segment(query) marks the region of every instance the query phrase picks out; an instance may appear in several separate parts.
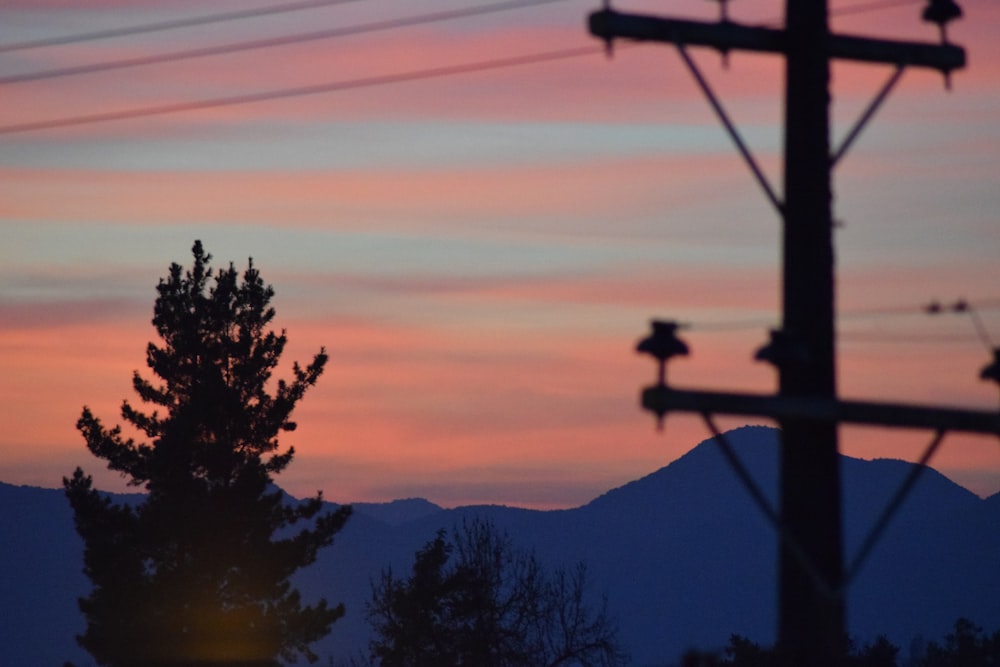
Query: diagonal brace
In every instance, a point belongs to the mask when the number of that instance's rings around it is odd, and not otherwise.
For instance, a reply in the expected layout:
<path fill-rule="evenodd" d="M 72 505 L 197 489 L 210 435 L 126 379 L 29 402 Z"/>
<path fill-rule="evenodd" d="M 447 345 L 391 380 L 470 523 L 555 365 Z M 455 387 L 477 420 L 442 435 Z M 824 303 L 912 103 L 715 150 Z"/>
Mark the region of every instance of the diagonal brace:
<path fill-rule="evenodd" d="M 885 507 L 866 537 L 864 541 L 848 567 L 843 580 L 843 586 L 846 588 L 858 574 L 861 568 L 887 527 L 890 521 L 912 489 L 941 443 L 947 431 L 942 429 L 937 431 L 918 462 L 914 464 L 909 473 Z"/>
<path fill-rule="evenodd" d="M 727 131 L 761 187 L 779 214 L 783 215 L 784 205 L 775 192 L 733 123 L 719 101 L 683 44 L 678 42 L 676 46 L 681 57 L 708 100 L 713 109 Z"/>
<path fill-rule="evenodd" d="M 904 66 L 898 64 L 892 75 L 856 122 L 844 139 L 840 146 L 832 156 L 830 162 L 831 170 L 848 150 L 868 122 L 873 116 L 901 77 L 904 71 Z"/>
<path fill-rule="evenodd" d="M 790 533 L 780 515 L 772 506 L 725 436 L 720 430 L 709 412 L 703 411 L 701 415 L 713 438 L 730 467 L 737 476 L 755 503 L 775 529 L 781 541 L 813 581 L 817 588 L 830 598 L 835 598 L 842 595 L 843 589 L 835 589 L 831 586 L 801 545 Z"/>

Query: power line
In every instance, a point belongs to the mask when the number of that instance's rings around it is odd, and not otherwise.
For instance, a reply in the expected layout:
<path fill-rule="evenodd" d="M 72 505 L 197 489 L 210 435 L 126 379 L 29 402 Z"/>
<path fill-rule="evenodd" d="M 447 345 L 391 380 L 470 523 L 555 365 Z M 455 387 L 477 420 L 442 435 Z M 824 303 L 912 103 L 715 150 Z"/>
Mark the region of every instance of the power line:
<path fill-rule="evenodd" d="M 962 299 L 953 304 L 947 304 L 943 306 L 934 301 L 925 304 L 893 307 L 887 306 L 855 309 L 840 313 L 840 317 L 858 318 L 909 315 L 922 315 L 935 314 L 939 312 L 963 312 L 967 309 L 971 309 L 973 304 Z M 994 310 L 1000 308 L 1000 298 L 985 298 L 987 299 L 976 300 L 974 305 L 977 310 Z M 961 304 L 959 308 L 954 307 Z"/>
<path fill-rule="evenodd" d="M 604 54 L 603 47 L 588 46 L 548 51 L 531 54 L 376 76 L 330 82 L 321 84 L 187 102 L 160 105 L 133 109 L 67 117 L 12 125 L 0 126 L 0 135 L 28 132 L 162 115 L 214 108 L 240 105 L 287 98 L 378 86 L 465 74 L 555 61 L 584 56 Z"/>
<path fill-rule="evenodd" d="M 950 304 L 942 304 L 934 300 L 924 308 L 924 312 L 932 316 L 944 313 L 964 314 L 968 314 L 978 337 L 987 350 L 993 350 L 994 346 L 991 337 L 978 313 L 978 308 L 974 306 L 964 299 L 960 299 Z"/>
<path fill-rule="evenodd" d="M 891 318 L 909 316 L 924 317 L 931 313 L 932 306 L 938 302 L 931 302 L 927 304 L 896 306 L 878 306 L 852 309 L 839 312 L 838 317 L 842 319 L 860 319 Z M 701 322 L 686 322 L 681 325 L 685 328 L 701 331 L 722 331 L 756 329 L 774 324 L 774 319 L 761 317 L 726 320 L 716 320 Z M 1000 309 L 1000 297 L 978 299 L 974 302 L 959 301 L 954 304 L 947 304 L 939 307 L 940 312 L 959 313 L 970 311 L 981 312 Z"/>
<path fill-rule="evenodd" d="M 979 342 L 977 337 L 974 333 L 960 334 L 919 334 L 905 333 L 893 334 L 885 332 L 841 331 L 836 335 L 839 342 L 856 343 L 903 344 L 942 344 Z"/>
<path fill-rule="evenodd" d="M 871 12 L 905 6 L 913 6 L 922 0 L 873 0 L 843 7 L 834 8 L 829 11 L 829 16 L 838 16 Z"/>
<path fill-rule="evenodd" d="M 115 60 L 74 67 L 54 69 L 0 77 L 0 85 L 5 85 L 130 68 L 288 45 L 309 41 L 342 37 L 464 18 L 498 12 L 560 2 L 565 0 L 510 0 L 480 7 L 438 12 L 321 31 L 316 31 L 258 40 L 252 40 L 213 47 L 207 47 L 134 58 Z M 307 0 L 299 3 L 223 13 L 129 27 L 0 45 L 0 52 L 45 47 L 181 28 L 349 3 L 359 0 Z M 861 13 L 914 3 L 917 0 L 878 0 L 842 8 L 832 13 L 841 14 Z"/>
<path fill-rule="evenodd" d="M 912 344 L 940 344 L 981 342 L 982 335 L 972 331 L 964 333 L 928 333 L 896 332 L 881 330 L 872 331 L 856 330 L 837 330 L 836 335 L 837 342 L 848 343 Z M 723 333 L 739 331 L 757 331 L 775 326 L 775 321 L 762 319 L 755 321 L 709 322 L 702 324 L 680 324 L 682 328 L 703 333 Z"/>
<path fill-rule="evenodd" d="M 912 6 L 924 0 L 872 0 L 868 2 L 861 2 L 851 5 L 829 9 L 828 14 L 830 17 L 862 14 L 905 6 Z M 780 17 L 767 20 L 759 25 L 767 26 L 778 27 L 784 24 L 784 18 Z"/>
<path fill-rule="evenodd" d="M 108 39 L 140 34 L 170 30 L 271 15 L 344 4 L 359 0 L 305 0 L 299 2 L 212 14 L 131 26 L 127 27 L 66 35 L 4 44 L 0 44 L 0 52 L 59 46 L 68 44 Z"/>
<path fill-rule="evenodd" d="M 79 66 L 39 71 L 0 77 L 0 86 L 46 79 L 79 75 L 179 61 L 289 45 L 310 41 L 336 38 L 453 20 L 565 1 L 563 0 L 507 0 L 477 7 L 420 14 L 407 17 L 377 21 L 353 26 L 301 33 L 165 53 L 95 63 Z"/>
<path fill-rule="evenodd" d="M 227 106 L 232 106 L 286 98 L 413 81 L 544 62 L 593 54 L 594 49 L 584 47 L 539 53 L 394 74 L 204 100 L 152 106 L 120 111 L 67 117 L 41 121 L 0 126 L 0 135 L 19 133 L 138 118 Z M 353 0 L 311 0 L 283 6 L 232 12 L 122 29 L 53 38 L 51 44 L 41 44 L 42 40 L 17 44 L 0 45 L 0 51 L 117 36 L 125 31 L 146 32 L 261 15 L 357 1 Z M 434 13 L 361 25 L 335 31 L 345 34 L 388 29 L 551 3 L 564 0 L 518 0 L 498 3 L 478 8 Z M 875 10 L 898 4 L 910 4 L 916 0 L 882 0 L 845 8 L 842 12 Z M 700 329 L 736 329 L 750 326 L 745 322 L 720 322 L 696 326 Z M 151 57 L 197 57 L 188 51 Z M 244 46 L 248 48 L 265 48 L 263 44 L 256 47 L 241 43 L 215 48 L 222 49 Z M 37 73 L 39 77 L 69 75 L 50 72 Z M 31 74 L 9 79 L 27 81 Z M 115 63 L 99 63 L 89 67 L 109 66 Z M 129 61 L 119 67 L 138 66 Z M 276 39 L 303 38 L 299 35 Z"/>
<path fill-rule="evenodd" d="M 776 317 L 768 318 L 754 318 L 727 320 L 717 320 L 702 322 L 684 322 L 679 325 L 683 328 L 694 330 L 701 332 L 723 332 L 747 330 L 757 330 L 770 328 L 776 325 Z"/>
<path fill-rule="evenodd" d="M 305 0 L 298 2 L 177 19 L 97 31 L 71 34 L 4 44 L 0 44 L 0 53 L 65 45 L 90 41 L 96 41 L 212 24 L 261 17 L 351 3 L 360 0 Z M 843 15 L 861 13 L 914 4 L 922 0 L 875 0 L 855 5 L 832 9 L 830 15 Z"/>

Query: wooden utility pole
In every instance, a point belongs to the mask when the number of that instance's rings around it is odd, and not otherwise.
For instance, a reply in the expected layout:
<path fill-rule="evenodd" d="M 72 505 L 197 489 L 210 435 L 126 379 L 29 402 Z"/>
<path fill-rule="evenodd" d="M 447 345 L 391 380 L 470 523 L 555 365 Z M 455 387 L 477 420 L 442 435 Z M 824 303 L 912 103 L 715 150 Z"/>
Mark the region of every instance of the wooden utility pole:
<path fill-rule="evenodd" d="M 945 41 L 943 24 L 961 13 L 949 0 L 933 0 L 923 17 L 941 25 L 941 45 L 864 38 L 830 34 L 826 0 L 787 0 L 784 29 L 744 26 L 729 20 L 723 0 L 720 21 L 711 23 L 618 13 L 608 7 L 590 15 L 590 32 L 609 43 L 616 38 L 674 43 L 783 219 L 783 268 L 782 329 L 773 333 L 770 348 L 757 354 L 777 366 L 780 388 L 775 396 L 761 396 L 677 390 L 666 385 L 663 364 L 686 346 L 673 340 L 675 326 L 659 326 L 638 348 L 660 359 L 659 383 L 644 390 L 642 404 L 662 418 L 668 411 L 685 410 L 703 413 L 755 414 L 775 418 L 781 427 L 779 510 L 776 514 L 780 537 L 779 569 L 778 654 L 790 666 L 831 667 L 842 664 L 846 655 L 845 586 L 838 437 L 838 423 L 852 421 L 897 426 L 933 428 L 935 449 L 946 429 L 1000 433 L 1000 414 L 938 408 L 840 401 L 836 388 L 835 289 L 831 169 L 908 66 L 931 67 L 947 74 L 964 66 L 964 50 Z M 736 50 L 771 52 L 785 57 L 784 200 L 775 194 L 687 52 L 686 46 L 710 46 L 724 53 Z M 830 60 L 834 58 L 894 65 L 897 70 L 838 151 L 830 151 Z"/>
<path fill-rule="evenodd" d="M 826 0 L 788 0 L 786 12 L 783 267 L 783 333 L 801 351 L 797 358 L 779 365 L 779 396 L 832 398 L 836 396 L 834 333 L 834 284 L 829 133 L 829 59 L 826 52 L 828 36 Z M 790 553 L 787 541 L 779 549 L 779 601 L 778 624 L 779 651 L 787 665 L 840 665 L 847 645 L 843 597 L 830 594 L 842 580 L 843 554 L 837 424 L 833 421 L 793 418 L 781 420 L 780 509 L 785 529 L 829 588 L 825 590 L 813 583 L 801 560 Z"/>

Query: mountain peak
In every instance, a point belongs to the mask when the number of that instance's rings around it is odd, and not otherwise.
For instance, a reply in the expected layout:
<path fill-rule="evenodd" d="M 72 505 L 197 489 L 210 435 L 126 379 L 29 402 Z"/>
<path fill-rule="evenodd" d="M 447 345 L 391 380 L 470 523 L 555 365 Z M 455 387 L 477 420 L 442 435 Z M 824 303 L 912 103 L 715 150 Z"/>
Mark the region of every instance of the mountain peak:
<path fill-rule="evenodd" d="M 714 437 L 705 440 L 671 463 L 650 474 L 609 491 L 584 506 L 593 509 L 610 508 L 621 503 L 654 506 L 666 503 L 686 503 L 706 495 L 717 496 L 720 490 L 735 488 L 737 480 Z M 765 491 L 776 487 L 777 475 L 778 429 L 766 426 L 746 426 L 723 433 L 723 437 L 743 464 Z"/>
<path fill-rule="evenodd" d="M 352 503 L 352 507 L 355 512 L 362 514 L 391 526 L 397 526 L 429 516 L 444 511 L 442 507 L 422 498 L 408 498 L 406 499 L 397 499 L 387 503 Z"/>

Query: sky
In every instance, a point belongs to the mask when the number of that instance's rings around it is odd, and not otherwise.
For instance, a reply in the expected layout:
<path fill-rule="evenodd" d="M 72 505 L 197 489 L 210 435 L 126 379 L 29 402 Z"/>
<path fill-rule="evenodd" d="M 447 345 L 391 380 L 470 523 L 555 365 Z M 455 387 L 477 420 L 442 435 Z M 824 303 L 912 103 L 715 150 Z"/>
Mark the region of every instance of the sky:
<path fill-rule="evenodd" d="M 74 425 L 84 405 L 113 425 L 135 369 L 143 373 L 156 285 L 172 262 L 189 265 L 194 239 L 201 239 L 218 265 L 254 263 L 275 289 L 276 325 L 290 337 L 280 376 L 324 347 L 332 360 L 296 413 L 295 460 L 278 481 L 292 493 L 348 502 L 424 497 L 445 506 L 491 502 L 544 509 L 573 507 L 670 463 L 710 435 L 698 417 L 671 414 L 662 433 L 638 404 L 639 391 L 655 379 L 654 364 L 633 351 L 652 317 L 679 320 L 692 354 L 671 364 L 670 381 L 683 387 L 771 393 L 776 374 L 751 358 L 780 320 L 780 222 L 671 45 L 618 43 L 610 60 L 584 26 L 597 1 L 564 0 L 430 22 L 425 15 L 494 7 L 469 0 L 356 0 L 257 17 L 60 45 L 0 50 L 0 477 L 4 482 L 54 487 L 79 464 L 106 489 L 124 490 L 124 482 L 88 453 Z M 969 67 L 953 74 L 949 92 L 938 72 L 909 69 L 835 170 L 839 391 L 846 398 L 995 410 L 999 388 L 977 377 L 1000 339 L 1000 40 L 1000 5 L 990 0 L 967 0 L 947 36 L 967 49 Z M 781 182 L 782 62 L 777 56 L 690 50 L 776 190 Z M 204 16 L 204 3 L 179 0 L 1 0 L 0 45 Z M 921 2 L 831 1 L 831 25 L 840 33 L 935 42 L 938 29 L 919 20 Z M 1000 447 L 994 437 L 949 435 L 931 465 L 983 497 L 1000 491 Z M 841 140 L 892 73 L 885 65 L 834 64 L 833 144 Z M 927 432 L 844 427 L 840 449 L 851 457 L 917 459 L 932 436 Z M 342 28 L 340 36 L 155 64 L 50 77 L 37 73 Z M 714 21 L 715 2 L 621 0 L 616 9 Z M 739 0 L 729 10 L 736 21 L 781 25 L 779 1 Z M 962 300 L 973 312 L 926 315 L 923 305 Z M 194 109 L 201 101 L 254 95 L 270 100 Z M 219 1 L 212 13 L 274 5 Z M 124 117 L 63 126 L 58 121 L 122 112 Z M 147 116 L 144 110 L 174 105 L 187 109 Z M 748 423 L 747 418 L 719 418 L 726 429 Z M 524 56 L 539 63 L 497 66 Z"/>

